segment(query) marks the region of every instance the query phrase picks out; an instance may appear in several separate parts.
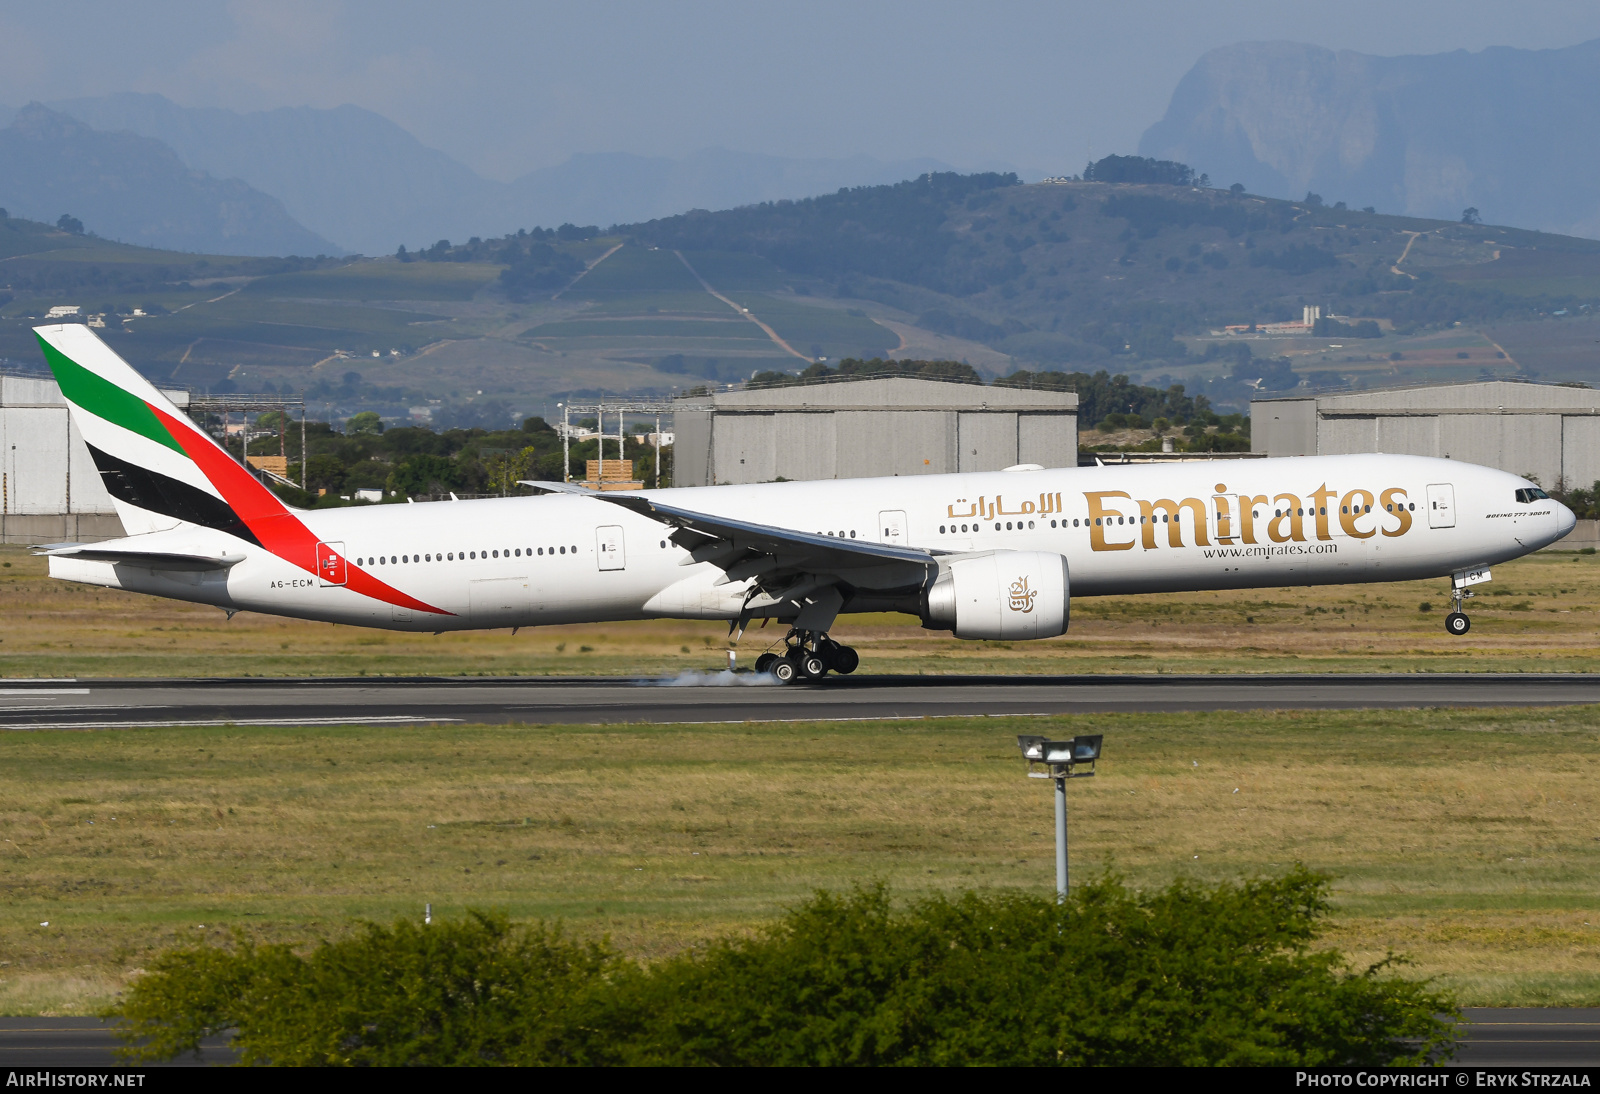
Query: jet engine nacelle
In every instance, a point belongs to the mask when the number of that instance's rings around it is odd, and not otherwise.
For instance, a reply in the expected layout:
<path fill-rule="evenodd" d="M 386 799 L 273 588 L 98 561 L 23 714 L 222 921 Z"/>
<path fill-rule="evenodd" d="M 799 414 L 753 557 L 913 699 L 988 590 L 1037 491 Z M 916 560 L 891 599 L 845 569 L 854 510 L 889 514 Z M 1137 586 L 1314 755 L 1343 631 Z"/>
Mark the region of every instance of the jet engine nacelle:
<path fill-rule="evenodd" d="M 1045 552 L 1001 551 L 955 560 L 936 579 L 925 595 L 922 615 L 925 628 L 953 630 L 959 638 L 1011 640 L 1046 638 L 1066 633 L 1069 619 L 1069 581 L 1067 559 L 1060 554 Z"/>

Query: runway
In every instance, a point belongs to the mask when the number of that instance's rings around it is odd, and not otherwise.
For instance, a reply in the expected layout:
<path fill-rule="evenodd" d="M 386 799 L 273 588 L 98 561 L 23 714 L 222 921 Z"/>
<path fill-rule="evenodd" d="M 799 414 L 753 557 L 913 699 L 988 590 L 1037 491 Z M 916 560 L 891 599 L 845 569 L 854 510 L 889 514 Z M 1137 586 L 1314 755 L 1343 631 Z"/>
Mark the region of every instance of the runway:
<path fill-rule="evenodd" d="M 1452 1064 L 1470 1067 L 1591 1067 L 1600 1065 L 1600 1008 L 1466 1008 L 1457 1052 Z M 108 1025 L 95 1018 L 0 1018 L 0 1069 L 48 1067 L 110 1067 L 119 1065 L 113 1051 L 118 1045 Z M 200 1058 L 186 1057 L 172 1062 L 178 1065 L 228 1064 L 236 1057 L 220 1037 L 204 1041 Z"/>
<path fill-rule="evenodd" d="M 1274 709 L 1332 709 L 1563 705 L 1600 703 L 1600 674 L 1528 674 L 995 676 L 855 676 L 796 686 L 759 683 L 770 678 L 720 673 L 655 680 L 608 678 L 467 678 L 113 679 L 0 681 L 0 730 L 139 728 L 174 725 L 290 725 L 454 722 L 599 724 L 919 718 L 949 716 Z"/>

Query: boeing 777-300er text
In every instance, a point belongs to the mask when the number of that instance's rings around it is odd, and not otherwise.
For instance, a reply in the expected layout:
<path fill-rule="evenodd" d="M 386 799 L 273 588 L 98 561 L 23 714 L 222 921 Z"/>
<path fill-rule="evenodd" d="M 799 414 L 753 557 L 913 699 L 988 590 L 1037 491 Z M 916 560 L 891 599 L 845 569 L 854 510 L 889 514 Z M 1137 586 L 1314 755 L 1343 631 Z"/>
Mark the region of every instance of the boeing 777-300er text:
<path fill-rule="evenodd" d="M 45 547 L 52 577 L 240 610 L 396 630 L 434 631 L 653 618 L 726 619 L 737 636 L 756 617 L 790 624 L 781 653 L 765 653 L 755 666 L 787 682 L 852 672 L 859 657 L 828 635 L 840 613 L 898 611 L 966 639 L 1038 639 L 1065 633 L 1071 596 L 1451 578 L 1454 606 L 1446 625 L 1456 635 L 1469 630 L 1461 601 L 1494 565 L 1533 552 L 1570 532 L 1575 516 L 1533 483 L 1502 471 L 1446 459 L 1375 454 L 1063 469 L 1021 466 L 993 472 L 599 493 L 568 484 L 529 482 L 542 496 L 316 510 L 291 509 L 84 325 L 36 327 L 44 353 L 120 516 L 125 539 Z"/>

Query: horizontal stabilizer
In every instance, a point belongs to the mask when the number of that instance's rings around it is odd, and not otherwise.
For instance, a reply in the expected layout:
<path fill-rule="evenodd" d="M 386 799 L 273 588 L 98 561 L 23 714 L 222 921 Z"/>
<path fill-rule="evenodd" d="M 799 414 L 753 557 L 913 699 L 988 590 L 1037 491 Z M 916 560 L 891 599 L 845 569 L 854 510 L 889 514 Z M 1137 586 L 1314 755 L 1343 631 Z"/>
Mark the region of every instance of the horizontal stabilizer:
<path fill-rule="evenodd" d="M 217 556 L 171 552 L 160 552 L 100 546 L 93 544 L 55 544 L 37 552 L 48 557 L 65 557 L 90 561 L 100 561 L 133 565 L 154 570 L 183 571 L 206 571 L 225 570 L 244 560 L 243 554 L 225 554 Z"/>

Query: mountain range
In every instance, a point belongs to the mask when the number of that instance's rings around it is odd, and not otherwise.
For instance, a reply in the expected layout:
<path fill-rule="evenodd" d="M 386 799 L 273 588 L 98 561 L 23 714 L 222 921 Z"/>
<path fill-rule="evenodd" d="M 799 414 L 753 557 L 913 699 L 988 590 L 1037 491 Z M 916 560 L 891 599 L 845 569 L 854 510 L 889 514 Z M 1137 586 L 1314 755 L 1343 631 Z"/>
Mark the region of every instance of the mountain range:
<path fill-rule="evenodd" d="M 164 144 L 184 167 L 217 180 L 234 180 L 277 201 L 306 234 L 323 237 L 319 250 L 384 254 L 404 244 L 414 248 L 447 239 L 494 235 L 536 225 L 605 224 L 650 220 L 695 208 L 724 208 L 768 200 L 804 197 L 845 187 L 893 182 L 949 167 L 933 159 L 886 162 L 863 156 L 840 159 L 797 159 L 709 148 L 678 159 L 618 153 L 584 154 L 506 183 L 487 179 L 444 153 L 428 147 L 388 118 L 352 105 L 328 109 L 297 107 L 255 112 L 181 107 L 160 95 L 125 93 L 48 103 L 48 109 L 103 134 L 130 134 Z M 129 220 L 124 212 L 85 215 L 73 209 L 94 230 L 127 240 L 159 239 L 163 245 L 187 250 L 192 236 L 163 236 L 166 221 Z M 53 193 L 50 208 L 36 208 L 0 185 L 0 199 L 43 219 L 55 220 L 58 205 L 88 207 L 71 188 Z M 234 237 L 236 253 L 262 254 L 275 237 Z M 0 108 L 0 123 L 13 112 Z"/>
<path fill-rule="evenodd" d="M 64 114 L 33 103 L 15 115 L 9 127 L 0 131 L 0 202 L 10 213 L 52 223 L 67 213 L 100 234 L 129 243 L 187 252 L 260 255 L 334 253 L 340 248 L 295 221 L 278 200 L 235 178 L 219 179 L 188 166 L 164 142 L 126 132 L 102 132 Z"/>
<path fill-rule="evenodd" d="M 1600 93 L 1600 39 L 1563 49 L 1525 50 L 1499 47 L 1434 55 L 1382 57 L 1291 42 L 1246 42 L 1209 51 L 1179 82 L 1164 117 L 1144 134 L 1138 147 L 1143 155 L 1186 162 L 1224 186 L 1238 181 L 1254 194 L 1299 199 L 1309 191 L 1354 207 L 1374 206 L 1381 212 L 1456 220 L 1471 206 L 1487 221 L 1600 238 L 1600 123 L 1591 107 Z"/>

